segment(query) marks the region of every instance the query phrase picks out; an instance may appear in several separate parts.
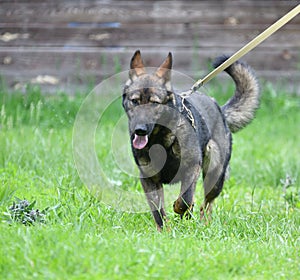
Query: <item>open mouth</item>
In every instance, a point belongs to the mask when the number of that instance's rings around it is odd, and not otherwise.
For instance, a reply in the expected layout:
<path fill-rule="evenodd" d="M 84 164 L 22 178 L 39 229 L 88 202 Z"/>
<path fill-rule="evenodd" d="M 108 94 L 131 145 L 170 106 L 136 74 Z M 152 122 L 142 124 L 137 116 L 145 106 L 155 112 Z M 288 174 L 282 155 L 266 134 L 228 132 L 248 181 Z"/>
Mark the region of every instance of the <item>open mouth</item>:
<path fill-rule="evenodd" d="M 138 150 L 142 149 L 147 145 L 148 141 L 148 135 L 139 135 L 135 134 L 134 136 L 133 143 L 133 147 L 136 149 L 140 149 Z"/>

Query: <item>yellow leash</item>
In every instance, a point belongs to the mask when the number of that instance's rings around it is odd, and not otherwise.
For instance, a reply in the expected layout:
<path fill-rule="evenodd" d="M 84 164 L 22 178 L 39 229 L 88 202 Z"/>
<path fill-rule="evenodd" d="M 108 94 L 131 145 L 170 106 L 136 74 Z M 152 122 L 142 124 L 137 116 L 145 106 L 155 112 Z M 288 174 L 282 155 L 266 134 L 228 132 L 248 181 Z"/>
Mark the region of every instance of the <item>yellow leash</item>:
<path fill-rule="evenodd" d="M 201 86 L 209 81 L 218 74 L 239 59 L 249 52 L 254 48 L 261 43 L 270 36 L 292 19 L 299 14 L 300 10 L 300 4 L 293 9 L 273 24 L 243 47 L 235 53 L 223 63 L 207 75 L 202 79 L 198 80 L 188 91 L 183 92 L 180 94 L 182 97 L 186 97 L 201 87 Z"/>

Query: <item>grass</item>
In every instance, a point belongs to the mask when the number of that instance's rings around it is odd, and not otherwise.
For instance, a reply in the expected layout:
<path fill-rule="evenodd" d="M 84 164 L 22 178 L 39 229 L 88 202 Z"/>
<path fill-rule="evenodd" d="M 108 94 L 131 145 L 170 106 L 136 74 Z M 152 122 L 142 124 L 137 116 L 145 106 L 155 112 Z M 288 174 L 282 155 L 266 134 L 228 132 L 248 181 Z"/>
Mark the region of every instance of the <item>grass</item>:
<path fill-rule="evenodd" d="M 150 213 L 126 213 L 106 205 L 94 198 L 81 181 L 76 170 L 72 155 L 72 129 L 76 114 L 85 96 L 81 94 L 74 96 L 59 94 L 55 96 L 43 95 L 38 88 L 28 88 L 26 94 L 0 92 L 1 121 L 0 136 L 0 228 L 0 274 L 2 279 L 228 279 L 298 279 L 300 258 L 299 250 L 300 244 L 300 169 L 299 148 L 300 98 L 291 94 L 281 93 L 266 83 L 263 88 L 262 104 L 255 120 L 249 127 L 234 136 L 234 150 L 231 163 L 231 177 L 226 183 L 223 192 L 216 202 L 212 220 L 208 225 L 198 221 L 199 213 L 195 212 L 191 221 L 181 220 L 172 211 L 172 206 L 168 206 L 169 231 L 157 233 Z M 36 203 L 34 207 L 42 210 L 48 208 L 45 223 L 35 223 L 32 227 L 16 222 L 8 223 L 5 215 L 17 197 Z M 139 183 L 124 174 L 118 173 L 119 179 L 132 188 L 140 189 Z M 232 88 L 228 87 L 226 96 L 216 95 L 221 85 L 210 88 L 209 94 L 222 101 L 229 97 Z M 202 198 L 202 186 L 199 182 L 196 200 L 196 208 L 200 205 Z M 116 115 L 112 114 L 107 120 L 106 134 L 112 126 L 109 122 Z M 99 151 L 99 157 L 109 157 L 108 153 Z M 288 180 L 287 175 L 295 181 L 294 185 Z"/>

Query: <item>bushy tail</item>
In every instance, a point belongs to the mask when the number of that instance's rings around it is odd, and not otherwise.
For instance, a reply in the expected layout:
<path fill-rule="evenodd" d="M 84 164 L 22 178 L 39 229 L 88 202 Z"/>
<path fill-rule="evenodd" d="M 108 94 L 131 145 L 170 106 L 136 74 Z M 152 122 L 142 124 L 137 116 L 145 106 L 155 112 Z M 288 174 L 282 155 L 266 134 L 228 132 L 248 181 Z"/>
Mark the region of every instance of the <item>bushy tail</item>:
<path fill-rule="evenodd" d="M 236 89 L 235 93 L 227 102 L 222 108 L 222 109 L 231 132 L 236 132 L 240 130 L 251 122 L 254 117 L 256 109 L 259 107 L 260 91 L 259 83 L 253 70 L 246 64 L 242 62 L 238 61 L 224 70 L 232 77 L 236 85 Z M 216 59 L 214 66 L 216 68 L 226 60 L 229 58 L 227 56 L 223 56 Z"/>

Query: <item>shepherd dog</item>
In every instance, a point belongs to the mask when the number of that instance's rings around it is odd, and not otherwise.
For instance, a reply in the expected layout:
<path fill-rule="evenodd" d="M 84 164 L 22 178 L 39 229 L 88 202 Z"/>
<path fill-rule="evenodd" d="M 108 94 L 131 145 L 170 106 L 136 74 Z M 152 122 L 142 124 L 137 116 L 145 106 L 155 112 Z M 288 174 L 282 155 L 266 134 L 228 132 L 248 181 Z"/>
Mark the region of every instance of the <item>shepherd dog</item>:
<path fill-rule="evenodd" d="M 225 70 L 235 82 L 235 91 L 233 95 L 222 107 L 211 97 L 196 91 L 188 96 L 184 96 L 173 88 L 171 79 L 172 73 L 172 56 L 170 52 L 162 64 L 149 74 L 145 67 L 139 50 L 137 50 L 132 57 L 130 64 L 129 77 L 123 89 L 122 104 L 128 118 L 129 132 L 133 156 L 140 172 L 140 180 L 158 230 L 161 231 L 167 219 L 165 210 L 163 185 L 180 182 L 180 193 L 173 205 L 173 211 L 183 217 L 190 218 L 194 207 L 194 197 L 197 181 L 201 173 L 203 178 L 204 200 L 200 207 L 200 219 L 210 220 L 213 202 L 222 190 L 224 182 L 228 176 L 232 147 L 232 134 L 242 129 L 252 121 L 259 106 L 260 92 L 259 83 L 253 70 L 246 63 L 238 61 L 234 63 Z M 216 68 L 230 57 L 221 55 L 213 64 Z"/>

